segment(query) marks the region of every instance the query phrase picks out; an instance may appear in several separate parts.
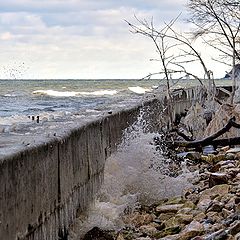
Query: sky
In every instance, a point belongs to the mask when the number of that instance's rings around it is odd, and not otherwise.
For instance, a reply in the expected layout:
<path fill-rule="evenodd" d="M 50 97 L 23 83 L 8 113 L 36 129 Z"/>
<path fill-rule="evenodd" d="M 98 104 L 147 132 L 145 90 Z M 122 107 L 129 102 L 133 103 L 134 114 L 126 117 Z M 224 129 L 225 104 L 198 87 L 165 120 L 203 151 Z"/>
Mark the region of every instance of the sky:
<path fill-rule="evenodd" d="M 142 36 L 132 34 L 124 19 L 134 23 L 134 15 L 141 19 L 154 19 L 155 25 L 160 27 L 181 13 L 179 27 L 186 30 L 191 28 L 184 20 L 187 16 L 185 5 L 188 0 L 6 0 L 0 0 L 0 78 L 28 78 L 33 79 L 58 78 L 65 79 L 134 78 L 142 78 L 148 74 L 159 70 L 159 64 L 148 60 L 155 57 L 155 49 L 151 42 Z M 223 68 L 211 63 L 210 67 L 220 76 L 225 72 Z"/>

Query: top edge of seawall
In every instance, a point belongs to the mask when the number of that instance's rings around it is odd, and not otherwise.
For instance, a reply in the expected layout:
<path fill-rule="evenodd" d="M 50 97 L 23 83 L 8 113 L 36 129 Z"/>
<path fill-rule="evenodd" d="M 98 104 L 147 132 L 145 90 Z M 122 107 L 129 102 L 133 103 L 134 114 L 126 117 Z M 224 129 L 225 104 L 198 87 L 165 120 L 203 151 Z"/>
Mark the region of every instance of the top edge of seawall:
<path fill-rule="evenodd" d="M 0 134 L 0 164 L 7 160 L 12 159 L 26 153 L 36 151 L 40 148 L 47 148 L 52 146 L 63 142 L 70 137 L 70 136 L 78 131 L 83 131 L 92 125 L 96 124 L 100 124 L 109 119 L 124 112 L 131 112 L 135 110 L 139 110 L 140 108 L 149 104 L 155 101 L 160 101 L 157 98 L 153 97 L 145 100 L 140 103 L 136 103 L 135 105 L 126 106 L 116 110 L 103 112 L 103 114 L 99 116 L 92 118 L 91 116 L 81 120 L 77 119 L 76 121 L 72 122 L 60 122 L 58 128 L 55 132 L 34 133 L 30 135 L 12 134 Z M 63 125 L 63 127 L 60 126 Z"/>

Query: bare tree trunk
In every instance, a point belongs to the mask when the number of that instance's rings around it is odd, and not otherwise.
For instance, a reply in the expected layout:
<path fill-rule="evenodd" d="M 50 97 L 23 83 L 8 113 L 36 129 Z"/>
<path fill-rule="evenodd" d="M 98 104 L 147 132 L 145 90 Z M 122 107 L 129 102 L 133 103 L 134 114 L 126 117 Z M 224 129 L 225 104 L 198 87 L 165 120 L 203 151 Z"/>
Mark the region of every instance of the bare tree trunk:
<path fill-rule="evenodd" d="M 235 41 L 233 41 L 233 51 L 232 66 L 232 93 L 231 100 L 231 104 L 233 104 L 236 91 L 239 86 L 238 87 L 236 83 L 235 68 L 236 64 L 235 45 Z M 237 98 L 236 101 L 238 101 Z M 239 97 L 238 95 L 237 97 Z"/>

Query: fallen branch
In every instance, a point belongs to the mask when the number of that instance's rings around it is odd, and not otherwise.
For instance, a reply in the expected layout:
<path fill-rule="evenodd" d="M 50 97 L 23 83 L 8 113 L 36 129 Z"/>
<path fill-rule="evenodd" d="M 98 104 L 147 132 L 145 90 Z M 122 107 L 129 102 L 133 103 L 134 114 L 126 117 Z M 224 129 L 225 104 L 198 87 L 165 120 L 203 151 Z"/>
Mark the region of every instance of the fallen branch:
<path fill-rule="evenodd" d="M 225 143 L 230 144 L 228 141 L 228 139 L 222 139 L 214 140 L 217 138 L 227 132 L 233 127 L 238 128 L 240 128 L 240 124 L 236 123 L 235 121 L 235 117 L 232 117 L 224 127 L 215 133 L 201 140 L 189 141 L 183 141 L 167 142 L 170 144 L 176 147 L 178 146 L 185 147 L 201 147 L 209 145 L 215 145 L 219 144 L 220 145 L 224 143 L 222 142 L 227 142 Z M 231 143 L 232 144 L 239 144 L 240 140 L 240 138 L 229 138 L 229 140 Z"/>
<path fill-rule="evenodd" d="M 211 144 L 214 146 L 220 146 L 218 145 L 222 146 L 231 145 L 236 145 L 240 144 L 240 137 L 236 137 L 232 138 L 218 139 L 213 140 Z"/>
<path fill-rule="evenodd" d="M 193 138 L 189 136 L 188 136 L 177 128 L 173 128 L 172 131 L 173 132 L 175 132 L 185 140 L 188 141 L 193 141 Z"/>

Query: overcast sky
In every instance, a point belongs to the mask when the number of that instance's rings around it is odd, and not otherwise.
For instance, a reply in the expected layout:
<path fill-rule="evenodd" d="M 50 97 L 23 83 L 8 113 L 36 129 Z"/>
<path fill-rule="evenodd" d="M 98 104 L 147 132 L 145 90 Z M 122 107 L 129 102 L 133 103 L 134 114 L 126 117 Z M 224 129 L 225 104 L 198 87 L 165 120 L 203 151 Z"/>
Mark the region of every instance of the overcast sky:
<path fill-rule="evenodd" d="M 182 18 L 186 18 L 186 12 L 185 5 L 187 0 L 90 0 L 0 0 L 0 78 L 110 78 L 140 78 L 157 69 L 156 64 L 148 60 L 154 57 L 155 52 L 154 48 L 149 40 L 143 37 L 131 34 L 128 26 L 124 21 L 124 19 L 131 21 L 134 19 L 134 14 L 140 18 L 145 18 L 150 19 L 153 15 L 156 25 L 160 25 L 174 18 L 182 11 Z M 186 23 L 182 22 L 181 26 L 187 30 L 188 26 Z"/>

